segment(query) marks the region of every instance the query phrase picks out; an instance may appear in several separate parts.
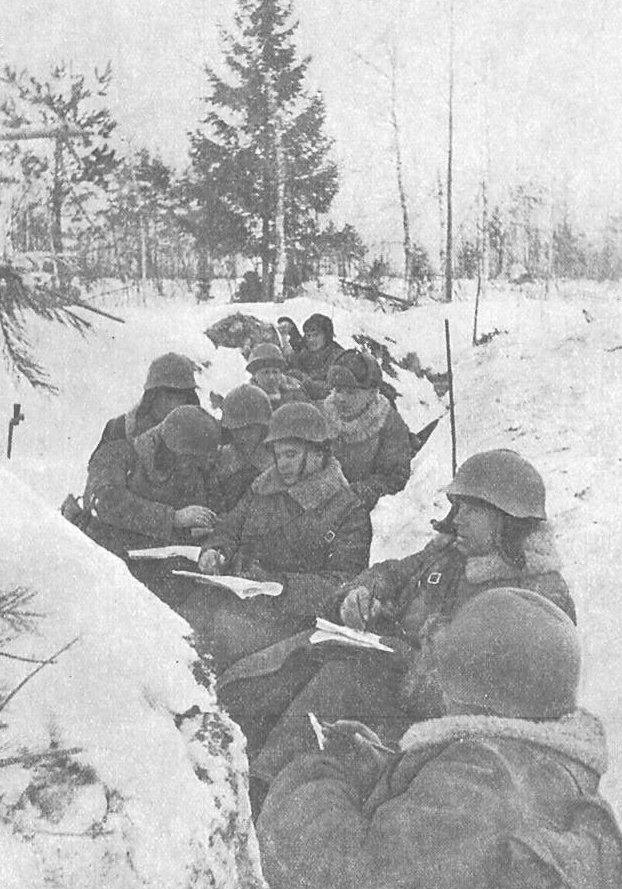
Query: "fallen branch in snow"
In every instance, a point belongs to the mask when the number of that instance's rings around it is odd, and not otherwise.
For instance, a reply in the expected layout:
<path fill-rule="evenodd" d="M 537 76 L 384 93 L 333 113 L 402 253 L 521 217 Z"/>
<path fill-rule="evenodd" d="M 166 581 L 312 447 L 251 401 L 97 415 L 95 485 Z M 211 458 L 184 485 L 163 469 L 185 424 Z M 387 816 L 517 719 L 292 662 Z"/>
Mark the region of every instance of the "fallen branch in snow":
<path fill-rule="evenodd" d="M 22 662 L 41 664 L 47 663 L 45 660 L 25 657 L 12 654 L 5 652 L 0 651 L 0 657 L 4 657 L 9 659 L 16 660 Z"/>
<path fill-rule="evenodd" d="M 0 703 L 0 711 L 2 711 L 7 705 L 26 684 L 38 673 L 46 666 L 53 663 L 58 656 L 66 651 L 76 643 L 80 637 L 78 636 L 62 647 L 49 658 L 39 664 L 39 666 L 25 677 Z"/>
<path fill-rule="evenodd" d="M 605 349 L 605 351 L 610 353 L 613 352 L 620 350 L 622 350 L 622 345 L 618 345 L 613 347 Z"/>
<path fill-rule="evenodd" d="M 82 748 L 77 747 L 73 748 L 59 749 L 36 753 L 28 753 L 0 759 L 0 769 L 14 765 L 21 764 L 28 766 L 49 758 L 67 757 L 82 752 Z"/>

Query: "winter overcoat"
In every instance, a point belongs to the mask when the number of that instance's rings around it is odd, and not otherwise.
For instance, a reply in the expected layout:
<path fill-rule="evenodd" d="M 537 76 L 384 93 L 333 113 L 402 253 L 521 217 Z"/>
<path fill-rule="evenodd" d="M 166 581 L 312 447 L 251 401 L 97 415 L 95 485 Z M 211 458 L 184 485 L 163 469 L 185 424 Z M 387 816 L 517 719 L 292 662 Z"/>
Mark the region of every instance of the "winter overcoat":
<path fill-rule="evenodd" d="M 123 439 L 112 440 L 98 447 L 89 463 L 84 503 L 93 516 L 86 530 L 87 534 L 99 544 L 123 557 L 127 549 L 165 545 L 176 542 L 187 542 L 187 532 L 176 530 L 173 523 L 176 510 L 189 505 L 209 506 L 209 482 L 199 469 L 183 473 L 174 466 L 165 472 L 156 468 L 154 460 L 159 440 L 159 425 L 139 435 L 133 442 Z"/>
<path fill-rule="evenodd" d="M 96 454 L 100 447 L 110 442 L 124 440 L 131 442 L 140 435 L 158 424 L 160 420 L 149 411 L 141 411 L 139 404 L 126 413 L 111 419 L 105 425 L 101 438 L 90 459 Z"/>
<path fill-rule="evenodd" d="M 326 468 L 291 487 L 284 487 L 274 466 L 253 482 L 250 491 L 222 521 L 214 534 L 207 538 L 203 548 L 219 550 L 227 559 L 222 573 L 243 575 L 258 568 L 263 576 L 284 583 L 283 593 L 277 598 L 262 597 L 241 601 L 231 594 L 207 597 L 201 592 L 187 601 L 181 612 L 191 625 L 200 644 L 215 657 L 217 668 L 224 668 L 251 652 L 255 652 L 311 625 L 337 587 L 368 564 L 371 533 L 369 516 L 349 487 L 335 459 L 331 458 Z"/>
<path fill-rule="evenodd" d="M 253 482 L 273 464 L 273 455 L 265 446 L 260 445 L 249 458 L 244 458 L 232 444 L 226 444 L 220 451 L 214 472 L 217 502 L 215 509 L 219 514 L 229 513 L 249 490 Z"/>
<path fill-rule="evenodd" d="M 344 421 L 339 417 L 332 395 L 324 401 L 323 408 L 335 437 L 333 441 L 333 452 L 341 464 L 344 474 L 355 492 L 371 511 L 380 497 L 401 491 L 407 483 L 410 475 L 411 446 L 408 428 L 402 418 L 383 395 L 378 392 L 364 412 L 353 421 Z"/>
<path fill-rule="evenodd" d="M 331 339 L 320 350 L 312 351 L 305 347 L 298 352 L 292 352 L 288 357 L 288 368 L 301 377 L 303 388 L 311 400 L 316 401 L 325 399 L 328 395 L 330 390 L 326 381 L 329 369 L 344 351 L 343 347 Z"/>
<path fill-rule="evenodd" d="M 575 620 L 574 606 L 567 586 L 559 572 L 559 564 L 550 527 L 543 525 L 525 541 L 526 564 L 522 571 L 507 564 L 498 553 L 464 559 L 449 536 L 439 535 L 420 552 L 400 560 L 389 560 L 369 568 L 339 589 L 326 615 L 339 622 L 339 606 L 351 588 L 365 585 L 390 614 L 370 623 L 368 629 L 381 634 L 396 654 L 322 646 L 326 652 L 323 663 L 309 681 L 309 664 L 300 665 L 301 638 L 280 644 L 260 667 L 274 672 L 269 684 L 271 710 L 283 713 L 251 767 L 256 775 L 270 781 L 294 755 L 311 750 L 316 740 L 304 715 L 310 711 L 329 722 L 338 719 L 356 719 L 366 723 L 386 739 L 396 740 L 414 717 L 421 719 L 443 714 L 440 690 L 420 653 L 420 637 L 428 620 L 450 620 L 463 603 L 484 590 L 510 585 L 535 591 L 556 604 Z M 248 710 L 262 703 L 257 690 L 268 683 L 250 659 L 244 677 L 239 670 L 228 694 L 233 698 L 233 707 Z M 293 690 L 290 676 L 293 653 L 295 669 L 306 684 Z"/>
<path fill-rule="evenodd" d="M 615 889 L 622 885 L 622 839 L 611 810 L 599 795 L 599 779 L 606 769 L 606 748 L 599 720 L 580 710 L 560 720 L 541 722 L 486 716 L 445 717 L 414 725 L 401 740 L 400 751 L 383 765 L 357 770 L 358 763 L 318 754 L 302 756 L 285 769 L 272 785 L 259 818 L 258 832 L 263 872 L 272 889 L 514 889 Z"/>

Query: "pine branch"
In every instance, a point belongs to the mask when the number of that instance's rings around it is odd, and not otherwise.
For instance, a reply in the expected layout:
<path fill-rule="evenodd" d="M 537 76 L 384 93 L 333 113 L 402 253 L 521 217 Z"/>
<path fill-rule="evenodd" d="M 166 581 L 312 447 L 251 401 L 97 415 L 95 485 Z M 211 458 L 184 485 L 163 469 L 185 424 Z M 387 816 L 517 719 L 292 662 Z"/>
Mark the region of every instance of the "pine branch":
<path fill-rule="evenodd" d="M 49 658 L 44 661 L 35 669 L 24 678 L 0 703 L 0 713 L 8 704 L 30 680 L 40 672 L 47 665 L 55 663 L 56 658 L 73 646 L 81 638 L 78 636 L 62 647 Z"/>
<path fill-rule="evenodd" d="M 46 759 L 65 758 L 82 752 L 83 748 L 77 747 L 72 748 L 51 750 L 39 753 L 28 753 L 0 759 L 0 768 L 8 767 L 20 764 L 29 766 Z"/>

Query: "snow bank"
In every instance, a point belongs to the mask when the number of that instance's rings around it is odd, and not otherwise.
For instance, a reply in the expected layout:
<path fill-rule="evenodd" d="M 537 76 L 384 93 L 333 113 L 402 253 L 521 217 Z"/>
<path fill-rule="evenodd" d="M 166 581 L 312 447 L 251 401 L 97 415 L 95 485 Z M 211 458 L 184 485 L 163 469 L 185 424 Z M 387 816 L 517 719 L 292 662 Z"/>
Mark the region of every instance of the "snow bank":
<path fill-rule="evenodd" d="M 239 729 L 218 709 L 213 692 L 194 681 L 193 666 L 196 655 L 184 638 L 188 625 L 132 578 L 122 562 L 96 546 L 3 469 L 0 484 L 5 519 L 0 526 L 1 571 L 0 654 L 3 707 L 0 728 L 0 879 L 3 887 L 102 889 L 221 887 L 260 887 L 262 883 L 246 788 L 244 743 Z M 63 649 L 51 663 L 45 665 L 6 703 L 7 697 L 38 665 L 15 657 L 44 661 Z M 7 594 L 15 592 L 13 630 L 6 614 Z M 55 753 L 30 762 L 20 756 Z"/>
<path fill-rule="evenodd" d="M 622 597 L 618 592 L 622 562 L 622 426 L 622 321 L 618 300 L 580 291 L 570 298 L 535 301 L 516 293 L 494 294 L 483 308 L 481 331 L 506 330 L 484 346 L 470 347 L 472 305 L 458 304 L 442 308 L 452 322 L 459 461 L 480 450 L 506 446 L 517 450 L 539 468 L 547 484 L 547 510 L 556 530 L 565 573 L 576 602 L 584 662 L 581 702 L 603 718 L 607 729 L 612 764 L 603 787 L 622 821 L 622 648 L 619 641 L 622 622 Z M 451 480 L 451 446 L 449 424 L 444 418 L 429 445 L 414 459 L 411 479 L 404 492 L 382 501 L 375 511 L 372 560 L 400 556 L 416 550 L 429 536 L 429 518 L 442 516 L 449 507 L 441 489 Z"/>

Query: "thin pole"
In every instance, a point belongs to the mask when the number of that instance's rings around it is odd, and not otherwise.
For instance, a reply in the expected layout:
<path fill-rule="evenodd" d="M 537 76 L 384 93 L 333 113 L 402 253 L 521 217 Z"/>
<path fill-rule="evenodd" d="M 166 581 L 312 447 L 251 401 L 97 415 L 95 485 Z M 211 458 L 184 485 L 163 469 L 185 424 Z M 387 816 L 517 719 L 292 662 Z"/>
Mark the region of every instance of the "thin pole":
<path fill-rule="evenodd" d="M 452 476 L 455 476 L 457 469 L 456 425 L 453 377 L 451 355 L 451 346 L 449 320 L 445 318 L 445 335 L 449 392 L 450 420 L 452 451 Z"/>
<path fill-rule="evenodd" d="M 449 66 L 448 117 L 447 183 L 446 206 L 446 238 L 445 261 L 445 301 L 452 302 L 453 286 L 453 274 L 452 263 L 453 233 L 452 229 L 453 221 L 452 203 L 453 199 L 453 104 L 454 82 L 454 44 L 455 40 L 454 25 L 454 0 L 450 0 Z"/>

